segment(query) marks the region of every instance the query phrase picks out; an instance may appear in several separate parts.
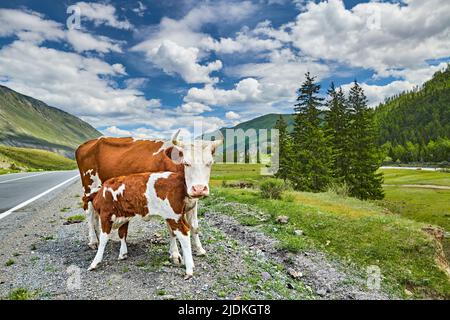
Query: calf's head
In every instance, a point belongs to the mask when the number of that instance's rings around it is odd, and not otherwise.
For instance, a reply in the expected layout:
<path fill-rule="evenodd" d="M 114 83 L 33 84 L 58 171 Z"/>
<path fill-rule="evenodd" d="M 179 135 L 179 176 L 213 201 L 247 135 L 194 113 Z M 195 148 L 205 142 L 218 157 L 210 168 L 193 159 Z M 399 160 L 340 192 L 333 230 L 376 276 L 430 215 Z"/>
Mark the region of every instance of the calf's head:
<path fill-rule="evenodd" d="M 217 147 L 222 144 L 222 140 L 210 141 L 197 140 L 187 143 L 180 141 L 177 138 L 179 130 L 172 139 L 172 143 L 176 146 L 171 149 L 168 149 L 168 156 L 177 163 L 180 163 L 184 165 L 184 173 L 188 196 L 195 198 L 205 197 L 209 195 L 209 183 L 212 166 L 214 160 L 213 156 Z"/>

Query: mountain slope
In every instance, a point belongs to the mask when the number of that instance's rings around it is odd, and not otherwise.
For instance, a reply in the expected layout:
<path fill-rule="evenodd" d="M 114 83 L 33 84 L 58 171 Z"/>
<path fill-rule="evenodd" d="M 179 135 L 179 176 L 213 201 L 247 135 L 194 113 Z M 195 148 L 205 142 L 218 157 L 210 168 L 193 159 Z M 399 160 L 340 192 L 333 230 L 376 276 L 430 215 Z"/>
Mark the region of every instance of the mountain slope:
<path fill-rule="evenodd" d="M 100 132 L 82 120 L 68 113 L 53 107 L 51 107 L 40 101 L 16 92 L 4 86 L 0 86 L 0 144 L 14 146 L 42 149 L 48 150 L 62 154 L 69 157 L 73 157 L 73 152 L 79 144 L 87 140 L 101 136 Z"/>
<path fill-rule="evenodd" d="M 252 128 L 257 130 L 262 129 L 271 129 L 275 127 L 276 123 L 279 118 L 280 114 L 276 114 L 270 113 L 272 114 L 267 114 L 239 124 L 232 128 L 235 129 L 243 129 L 244 131 Z M 294 126 L 294 116 L 290 114 L 282 114 L 282 116 L 288 125 L 288 131 L 292 133 Z"/>
<path fill-rule="evenodd" d="M 408 152 L 419 151 L 427 147 L 430 141 L 442 141 L 450 139 L 450 65 L 446 70 L 438 72 L 427 82 L 421 87 L 415 90 L 398 95 L 389 99 L 384 103 L 377 107 L 375 113 L 380 132 L 380 145 L 388 142 L 393 146 L 403 146 Z"/>

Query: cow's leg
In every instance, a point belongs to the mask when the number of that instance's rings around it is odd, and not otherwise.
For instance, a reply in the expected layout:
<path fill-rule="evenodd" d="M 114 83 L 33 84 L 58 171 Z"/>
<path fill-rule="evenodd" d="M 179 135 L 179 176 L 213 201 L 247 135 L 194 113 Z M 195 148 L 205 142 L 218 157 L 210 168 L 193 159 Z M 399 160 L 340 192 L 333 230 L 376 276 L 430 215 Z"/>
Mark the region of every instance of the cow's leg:
<path fill-rule="evenodd" d="M 183 254 L 183 256 L 185 264 L 186 274 L 185 278 L 186 280 L 192 277 L 193 275 L 194 262 L 193 261 L 191 244 L 190 233 L 191 232 L 187 231 L 187 234 L 183 234 L 180 230 L 175 230 L 174 232 L 177 238 L 180 242 Z"/>
<path fill-rule="evenodd" d="M 124 224 L 119 228 L 118 232 L 121 243 L 120 251 L 119 255 L 118 260 L 123 260 L 127 258 L 127 253 L 128 253 L 127 249 L 126 238 L 127 238 L 128 226 L 129 223 L 128 222 Z"/>
<path fill-rule="evenodd" d="M 206 250 L 202 247 L 199 236 L 199 228 L 198 224 L 197 207 L 198 201 L 197 201 L 193 209 L 188 212 L 187 213 L 187 219 L 191 228 L 193 244 L 194 249 L 196 253 L 196 255 L 200 256 L 204 256 L 206 254 Z"/>
<path fill-rule="evenodd" d="M 177 265 L 182 264 L 182 258 L 179 252 L 175 234 L 174 233 L 169 223 L 167 223 L 168 228 L 169 230 L 170 240 L 169 257 L 172 262 Z"/>
<path fill-rule="evenodd" d="M 112 225 L 111 221 L 108 218 L 102 219 L 100 238 L 99 244 L 96 256 L 91 264 L 88 269 L 89 271 L 92 270 L 96 269 L 96 268 L 100 262 L 101 263 L 103 259 L 104 251 L 110 236 Z"/>
<path fill-rule="evenodd" d="M 88 222 L 89 234 L 89 244 L 88 242 L 89 247 L 95 250 L 96 249 L 98 244 L 98 240 L 96 230 L 96 225 L 98 225 L 98 217 L 96 213 L 94 212 L 93 205 L 91 201 L 88 202 L 88 207 L 86 211 L 87 218 Z"/>

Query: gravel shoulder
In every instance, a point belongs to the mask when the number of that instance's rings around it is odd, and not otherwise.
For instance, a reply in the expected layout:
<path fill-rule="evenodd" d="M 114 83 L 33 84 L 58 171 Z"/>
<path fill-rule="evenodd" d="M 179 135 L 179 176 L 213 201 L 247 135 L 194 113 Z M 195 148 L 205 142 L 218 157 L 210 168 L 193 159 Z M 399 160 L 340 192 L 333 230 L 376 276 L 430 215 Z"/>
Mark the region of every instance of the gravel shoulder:
<path fill-rule="evenodd" d="M 170 264 L 168 257 L 168 235 L 165 223 L 156 218 L 147 223 L 138 218 L 131 221 L 128 242 L 128 260 L 117 261 L 120 244 L 116 232 L 108 244 L 103 262 L 96 271 L 86 271 L 95 254 L 87 245 L 87 221 L 68 224 L 67 218 L 83 214 L 80 201 L 81 187 L 78 182 L 67 187 L 52 199 L 43 199 L 0 221 L 0 299 L 15 298 L 20 291 L 31 299 L 246 299 L 388 299 L 387 294 L 365 290 L 363 279 L 349 273 L 336 263 L 328 261 L 322 254 L 310 252 L 293 255 L 276 249 L 276 241 L 249 227 L 244 227 L 232 218 L 208 208 L 204 217 L 200 218 L 202 241 L 207 253 L 205 257 L 194 257 L 195 266 L 194 278 L 184 281 L 184 267 Z"/>

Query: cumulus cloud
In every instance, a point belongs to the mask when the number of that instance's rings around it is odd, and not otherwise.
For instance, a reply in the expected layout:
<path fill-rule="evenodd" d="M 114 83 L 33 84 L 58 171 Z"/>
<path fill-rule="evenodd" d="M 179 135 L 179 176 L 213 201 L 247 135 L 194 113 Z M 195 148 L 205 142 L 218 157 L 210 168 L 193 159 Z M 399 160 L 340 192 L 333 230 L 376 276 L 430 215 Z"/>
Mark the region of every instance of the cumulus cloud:
<path fill-rule="evenodd" d="M 225 48 L 230 46 L 226 39 L 224 43 L 218 42 L 209 35 L 202 32 L 200 28 L 209 23 L 215 23 L 218 21 L 223 24 L 238 22 L 252 14 L 255 9 L 255 5 L 248 1 L 240 2 L 231 2 L 223 1 L 213 4 L 206 4 L 200 5 L 191 10 L 182 19 L 177 20 L 166 17 L 163 18 L 158 26 L 149 29 L 148 35 L 145 40 L 133 47 L 131 50 L 144 53 L 147 59 L 166 72 L 170 74 L 179 74 L 187 83 L 209 83 L 216 82 L 217 79 L 209 77 L 210 73 L 221 69 L 222 65 L 221 61 L 217 60 L 207 63 L 202 63 L 202 61 L 212 49 L 231 51 Z M 237 44 L 236 40 L 229 40 L 234 47 L 243 45 Z"/>
<path fill-rule="evenodd" d="M 0 78 L 4 79 L 2 83 L 22 93 L 32 96 L 77 115 L 96 115 L 116 113 L 127 113 L 136 109 L 145 109 L 159 104 L 158 100 L 147 100 L 140 91 L 133 89 L 116 89 L 111 84 L 111 78 L 127 75 L 122 64 L 109 64 L 96 58 L 87 58 L 77 54 L 39 46 L 18 40 L 2 48 L 0 52 Z"/>
<path fill-rule="evenodd" d="M 218 80 L 209 76 L 211 72 L 220 70 L 222 68 L 222 64 L 220 60 L 214 61 L 201 66 L 198 62 L 198 58 L 199 50 L 194 47 L 185 48 L 170 40 L 163 40 L 157 47 L 149 48 L 146 51 L 147 58 L 157 65 L 167 73 L 170 74 L 179 74 L 187 83 L 202 83 L 215 82 Z M 142 51 L 146 45 L 138 45 L 133 50 Z"/>
<path fill-rule="evenodd" d="M 211 111 L 212 109 L 208 106 L 201 103 L 195 102 L 187 102 L 189 103 L 185 103 L 180 106 L 176 108 L 176 112 L 177 111 L 188 114 L 200 114 L 206 111 Z"/>
<path fill-rule="evenodd" d="M 114 28 L 121 29 L 129 30 L 133 28 L 133 25 L 126 19 L 119 19 L 116 13 L 115 7 L 109 4 L 96 3 L 90 2 L 79 2 L 74 5 L 80 9 L 81 17 L 81 21 L 85 20 L 92 21 L 96 26 L 103 25 L 109 26 Z"/>
<path fill-rule="evenodd" d="M 450 2 L 438 0 L 405 0 L 403 4 L 375 2 L 361 3 L 350 9 L 346 9 L 342 0 L 329 0 L 318 3 L 309 2 L 305 11 L 298 15 L 296 21 L 288 24 L 293 45 L 300 49 L 305 54 L 314 58 L 338 61 L 351 66 L 361 67 L 374 70 L 381 73 L 393 68 L 407 68 L 425 64 L 426 60 L 450 56 Z"/>
<path fill-rule="evenodd" d="M 109 38 L 104 36 L 94 36 L 88 33 L 82 32 L 75 29 L 71 29 L 66 32 L 68 42 L 73 46 L 74 50 L 78 52 L 91 51 L 96 51 L 101 53 L 116 52 L 121 53 L 122 51 L 120 43 Z"/>
<path fill-rule="evenodd" d="M 240 115 L 237 113 L 233 111 L 228 111 L 225 115 L 227 119 L 231 120 L 235 120 L 240 118 Z"/>
<path fill-rule="evenodd" d="M 59 40 L 65 37 L 61 24 L 51 20 L 47 20 L 39 13 L 31 11 L 24 11 L 12 9 L 0 9 L 0 25 L 2 26 L 0 29 L 0 36 L 2 37 L 15 35 L 20 39 L 39 43 L 45 40 Z"/>

